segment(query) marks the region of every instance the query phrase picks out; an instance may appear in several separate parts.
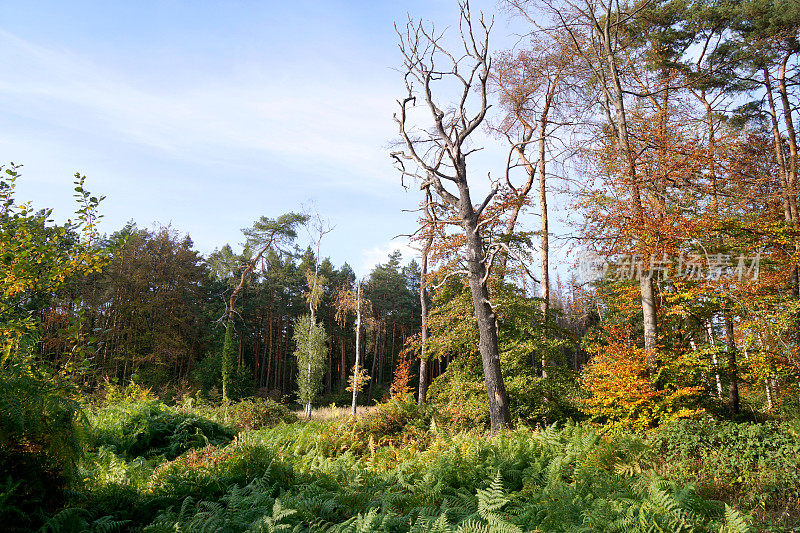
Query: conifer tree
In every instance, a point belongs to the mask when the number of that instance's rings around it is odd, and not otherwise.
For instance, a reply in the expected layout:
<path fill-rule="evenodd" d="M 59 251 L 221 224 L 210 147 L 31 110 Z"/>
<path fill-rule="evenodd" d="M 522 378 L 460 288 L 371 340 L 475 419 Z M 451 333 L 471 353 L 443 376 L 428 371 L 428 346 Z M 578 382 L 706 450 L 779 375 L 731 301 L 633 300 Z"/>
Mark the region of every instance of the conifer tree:
<path fill-rule="evenodd" d="M 228 395 L 234 355 L 233 344 L 233 321 L 236 315 L 235 305 L 238 297 L 244 287 L 247 280 L 269 249 L 278 254 L 282 251 L 282 247 L 290 243 L 296 236 L 296 226 L 304 223 L 309 219 L 306 215 L 295 213 L 287 213 L 273 220 L 263 216 L 250 227 L 242 231 L 247 238 L 246 247 L 256 252 L 240 270 L 239 282 L 233 290 L 229 298 L 226 313 L 224 317 L 226 332 L 222 355 L 222 384 L 223 400 L 228 400 Z"/>

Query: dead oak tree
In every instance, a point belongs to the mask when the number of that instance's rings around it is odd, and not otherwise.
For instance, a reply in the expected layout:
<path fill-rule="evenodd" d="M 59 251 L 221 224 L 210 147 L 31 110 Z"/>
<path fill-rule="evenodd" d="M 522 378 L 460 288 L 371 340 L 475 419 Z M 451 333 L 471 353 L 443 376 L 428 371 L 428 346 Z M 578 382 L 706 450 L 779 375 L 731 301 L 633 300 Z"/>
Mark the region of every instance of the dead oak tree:
<path fill-rule="evenodd" d="M 394 117 L 405 148 L 391 154 L 403 176 L 419 178 L 422 190 L 430 191 L 454 211 L 465 236 L 465 271 L 470 287 L 479 333 L 479 346 L 487 389 L 492 434 L 509 425 L 510 418 L 506 391 L 500 365 L 495 314 L 490 303 L 487 281 L 498 243 L 487 244 L 482 235 L 481 215 L 497 191 L 495 186 L 479 206 L 472 203 L 467 168 L 467 157 L 476 150 L 468 147 L 470 137 L 484 121 L 489 105 L 487 101 L 487 86 L 490 70 L 488 44 L 491 25 L 482 18 L 474 26 L 468 2 L 460 3 L 460 50 L 453 54 L 443 46 L 443 34 L 437 34 L 434 27 L 426 27 L 422 22 L 409 19 L 404 31 L 398 30 L 399 46 L 404 58 L 404 72 L 407 92 L 404 98 L 398 101 L 399 111 Z M 408 114 L 421 107 L 430 122 L 430 129 L 416 130 Z M 434 96 L 434 87 L 438 97 L 445 99 L 450 95 L 454 102 L 445 111 Z M 418 98 L 425 102 L 417 108 Z M 453 193 L 447 187 L 456 188 Z"/>

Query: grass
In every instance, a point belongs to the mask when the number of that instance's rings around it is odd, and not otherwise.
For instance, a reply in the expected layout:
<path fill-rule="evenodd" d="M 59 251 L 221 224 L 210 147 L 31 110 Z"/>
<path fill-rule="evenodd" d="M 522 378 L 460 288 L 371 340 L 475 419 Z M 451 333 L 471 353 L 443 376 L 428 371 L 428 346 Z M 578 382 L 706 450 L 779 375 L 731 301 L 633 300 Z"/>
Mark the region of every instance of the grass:
<path fill-rule="evenodd" d="M 323 406 L 312 409 L 311 420 L 339 420 L 351 417 L 351 407 L 339 407 L 335 406 Z M 358 406 L 357 413 L 357 417 L 369 416 L 369 414 L 375 412 L 376 406 Z M 291 411 L 299 418 L 304 419 L 304 409 Z"/>

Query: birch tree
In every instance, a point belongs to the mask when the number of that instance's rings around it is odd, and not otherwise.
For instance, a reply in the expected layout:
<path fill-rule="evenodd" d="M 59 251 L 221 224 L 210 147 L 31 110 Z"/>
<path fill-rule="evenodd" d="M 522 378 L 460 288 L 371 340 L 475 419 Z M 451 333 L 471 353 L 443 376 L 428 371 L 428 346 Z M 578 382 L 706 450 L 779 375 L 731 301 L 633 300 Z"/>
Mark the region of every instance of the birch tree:
<path fill-rule="evenodd" d="M 321 242 L 324 236 L 332 231 L 333 227 L 321 218 L 318 212 L 312 216 L 308 216 L 309 220 L 308 232 L 312 242 L 316 249 L 313 274 L 307 272 L 307 280 L 309 287 L 309 291 L 306 296 L 309 308 L 308 323 L 302 322 L 303 332 L 296 333 L 296 355 L 298 363 L 298 383 L 299 395 L 304 406 L 304 414 L 307 419 L 311 417 L 312 403 L 320 391 L 322 378 L 324 374 L 324 359 L 326 354 L 325 345 L 327 338 L 324 327 L 316 322 L 316 310 L 322 298 L 325 280 L 320 275 L 320 256 Z"/>
<path fill-rule="evenodd" d="M 336 297 L 336 319 L 343 327 L 346 322 L 347 316 L 351 313 L 355 315 L 355 362 L 351 376 L 352 396 L 351 411 L 354 416 L 357 412 L 357 394 L 369 379 L 365 375 L 361 358 L 361 333 L 362 327 L 370 328 L 374 327 L 374 321 L 372 315 L 372 306 L 370 300 L 362 296 L 362 281 L 357 279 L 355 290 L 350 287 L 342 287 Z"/>
<path fill-rule="evenodd" d="M 426 404 L 428 383 L 428 356 L 426 352 L 428 333 L 428 299 L 427 282 L 429 257 L 434 238 L 434 216 L 430 189 L 426 189 L 423 207 L 425 214 L 422 239 L 423 243 L 421 251 L 421 269 L 419 293 L 421 316 L 420 339 L 420 358 L 418 392 L 418 405 Z"/>

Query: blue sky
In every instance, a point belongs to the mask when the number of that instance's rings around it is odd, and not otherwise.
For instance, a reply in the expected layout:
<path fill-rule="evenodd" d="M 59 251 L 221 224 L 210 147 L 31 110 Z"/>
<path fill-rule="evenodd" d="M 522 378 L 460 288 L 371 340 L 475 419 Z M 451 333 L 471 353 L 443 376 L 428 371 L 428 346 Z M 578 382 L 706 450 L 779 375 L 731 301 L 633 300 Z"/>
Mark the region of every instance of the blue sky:
<path fill-rule="evenodd" d="M 311 203 L 337 227 L 323 242 L 322 254 L 340 265 L 347 260 L 361 275 L 396 247 L 410 255 L 404 240 L 392 238 L 414 230 L 416 216 L 402 211 L 415 208 L 421 196 L 414 187 L 405 192 L 389 158 L 387 147 L 397 132 L 391 117 L 403 88 L 393 23 L 406 21 L 406 14 L 435 21 L 440 28 L 458 22 L 455 0 L 403 2 L 213 2 L 153 2 L 6 2 L 0 5 L 0 47 L 4 73 L 0 81 L 0 162 L 24 163 L 19 198 L 55 208 L 57 219 L 70 216 L 73 173 L 86 174 L 90 191 L 108 196 L 102 205 L 103 231 L 112 232 L 131 219 L 146 228 L 157 222 L 189 234 L 204 254 L 224 244 L 241 242 L 240 230 L 262 215 L 273 217 Z M 505 153 L 497 146 L 476 159 L 477 176 L 501 172 Z M 493 40 L 497 49 L 515 42 L 504 14 L 497 13 Z M 473 2 L 473 10 L 497 11 L 493 2 Z"/>

